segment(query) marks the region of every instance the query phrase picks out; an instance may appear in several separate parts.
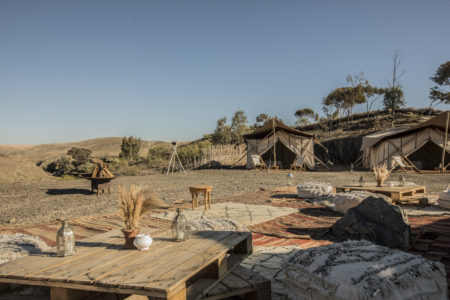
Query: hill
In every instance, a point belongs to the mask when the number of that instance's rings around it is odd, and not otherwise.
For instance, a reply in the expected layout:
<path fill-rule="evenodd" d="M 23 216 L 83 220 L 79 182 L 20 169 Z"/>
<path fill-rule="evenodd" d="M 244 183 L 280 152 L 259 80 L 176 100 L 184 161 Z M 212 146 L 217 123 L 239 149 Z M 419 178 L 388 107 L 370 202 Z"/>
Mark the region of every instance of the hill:
<path fill-rule="evenodd" d="M 27 145 L 0 145 L 0 183 L 7 183 L 27 181 L 39 181 L 52 179 L 52 177 L 38 166 L 38 162 L 45 165 L 67 154 L 68 150 L 73 147 L 85 148 L 92 151 L 91 157 L 117 157 L 121 150 L 122 137 L 107 137 L 93 139 L 77 142 L 67 143 L 45 144 L 33 146 Z M 159 142 L 147 141 L 142 141 L 142 145 L 140 155 L 146 156 L 151 145 Z"/>

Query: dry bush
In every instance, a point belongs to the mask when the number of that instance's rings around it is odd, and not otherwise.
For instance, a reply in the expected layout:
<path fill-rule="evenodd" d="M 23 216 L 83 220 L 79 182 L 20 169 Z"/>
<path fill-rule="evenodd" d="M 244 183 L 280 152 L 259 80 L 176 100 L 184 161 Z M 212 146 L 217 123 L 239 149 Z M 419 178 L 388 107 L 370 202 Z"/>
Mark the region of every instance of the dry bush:
<path fill-rule="evenodd" d="M 141 215 L 145 213 L 154 209 L 163 208 L 167 208 L 167 204 L 158 197 L 156 193 L 153 189 L 148 190 L 142 191 L 143 197 L 144 197 L 144 201 L 142 206 Z"/>
<path fill-rule="evenodd" d="M 120 213 L 123 219 L 124 223 L 124 229 L 131 230 L 138 227 L 139 217 L 140 219 L 141 211 L 143 206 L 144 198 L 141 188 L 137 187 L 133 183 L 129 190 L 120 186 L 118 187 L 119 199 L 119 203 Z"/>
<path fill-rule="evenodd" d="M 390 176 L 390 172 L 387 168 L 385 164 L 381 165 L 383 166 L 375 166 L 374 164 L 373 169 L 374 171 L 377 184 L 377 186 L 383 186 L 385 180 Z"/>

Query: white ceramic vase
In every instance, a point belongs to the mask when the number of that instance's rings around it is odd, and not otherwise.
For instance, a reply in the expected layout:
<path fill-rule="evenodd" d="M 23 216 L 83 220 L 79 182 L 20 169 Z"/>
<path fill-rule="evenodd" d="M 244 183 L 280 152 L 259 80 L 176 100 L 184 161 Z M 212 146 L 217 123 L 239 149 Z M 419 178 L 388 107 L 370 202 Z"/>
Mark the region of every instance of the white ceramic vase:
<path fill-rule="evenodd" d="M 152 238 L 147 234 L 137 234 L 135 237 L 133 244 L 139 250 L 148 250 L 149 248 L 152 243 Z"/>

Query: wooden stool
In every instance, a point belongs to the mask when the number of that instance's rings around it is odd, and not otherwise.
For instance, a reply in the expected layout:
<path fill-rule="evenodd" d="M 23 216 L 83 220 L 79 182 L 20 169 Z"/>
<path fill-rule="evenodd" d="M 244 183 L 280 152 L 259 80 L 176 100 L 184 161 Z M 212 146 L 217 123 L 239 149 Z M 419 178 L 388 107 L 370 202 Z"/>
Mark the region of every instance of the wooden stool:
<path fill-rule="evenodd" d="M 198 206 L 198 196 L 200 193 L 204 195 L 205 205 L 205 210 L 209 209 L 208 208 L 207 205 L 209 200 L 209 208 L 211 208 L 211 196 L 212 186 L 191 186 L 193 187 L 189 187 L 192 198 L 192 209 L 193 209 Z"/>

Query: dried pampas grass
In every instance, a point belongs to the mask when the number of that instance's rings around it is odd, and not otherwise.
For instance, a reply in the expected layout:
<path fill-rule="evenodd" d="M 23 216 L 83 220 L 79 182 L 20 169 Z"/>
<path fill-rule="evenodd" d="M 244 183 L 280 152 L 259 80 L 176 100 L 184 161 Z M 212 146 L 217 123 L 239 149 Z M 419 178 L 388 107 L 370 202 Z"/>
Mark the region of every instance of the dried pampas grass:
<path fill-rule="evenodd" d="M 120 213 L 123 219 L 124 223 L 124 229 L 129 230 L 134 229 L 138 227 L 139 220 L 141 213 L 144 201 L 144 196 L 140 187 L 136 187 L 133 183 L 129 190 L 120 186 L 118 187 L 119 199 L 119 205 Z"/>
<path fill-rule="evenodd" d="M 373 169 L 374 171 L 377 184 L 378 187 L 382 187 L 384 185 L 384 181 L 390 176 L 390 172 L 387 168 L 385 164 L 384 164 L 380 166 L 375 166 L 374 164 Z"/>
<path fill-rule="evenodd" d="M 144 199 L 143 205 L 142 206 L 141 215 L 145 213 L 154 209 L 167 208 L 168 208 L 168 205 L 157 196 L 156 192 L 152 189 L 148 190 L 143 190 L 142 192 Z"/>

